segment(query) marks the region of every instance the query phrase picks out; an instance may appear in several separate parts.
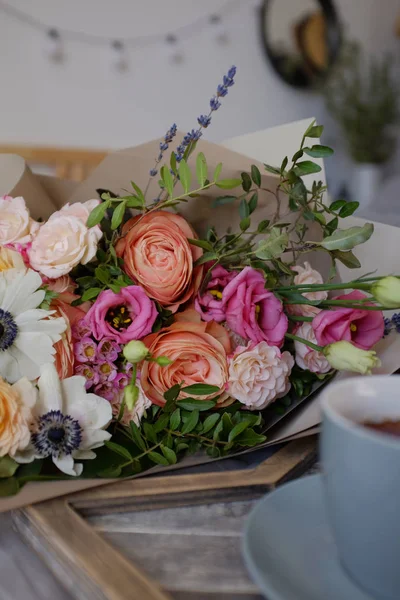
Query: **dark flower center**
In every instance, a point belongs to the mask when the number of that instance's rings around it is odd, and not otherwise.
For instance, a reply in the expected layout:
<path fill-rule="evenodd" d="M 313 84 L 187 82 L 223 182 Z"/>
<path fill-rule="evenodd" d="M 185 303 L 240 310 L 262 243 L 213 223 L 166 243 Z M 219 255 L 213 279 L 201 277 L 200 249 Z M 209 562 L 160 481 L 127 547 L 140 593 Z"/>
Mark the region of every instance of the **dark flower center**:
<path fill-rule="evenodd" d="M 18 333 L 18 328 L 11 313 L 5 310 L 0 309 L 0 352 L 8 349 L 13 343 Z"/>
<path fill-rule="evenodd" d="M 105 319 L 111 326 L 114 330 L 121 331 L 128 328 L 132 321 L 129 311 L 126 306 L 122 305 L 118 305 L 120 306 L 115 306 L 109 309 L 106 314 Z"/>
<path fill-rule="evenodd" d="M 58 458 L 64 455 L 69 455 L 75 450 L 79 448 L 82 440 L 82 428 L 77 420 L 68 415 L 64 415 L 60 410 L 52 410 L 40 417 L 36 422 L 34 426 L 34 431 L 32 435 L 32 442 L 38 455 L 43 458 L 50 456 L 54 458 Z"/>

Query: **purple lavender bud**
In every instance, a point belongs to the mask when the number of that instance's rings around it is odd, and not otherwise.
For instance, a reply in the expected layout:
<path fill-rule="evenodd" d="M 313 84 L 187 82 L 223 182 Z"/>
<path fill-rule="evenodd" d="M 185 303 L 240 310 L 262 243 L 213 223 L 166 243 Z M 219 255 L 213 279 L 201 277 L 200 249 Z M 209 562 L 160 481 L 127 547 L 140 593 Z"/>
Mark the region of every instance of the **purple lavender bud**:
<path fill-rule="evenodd" d="M 227 89 L 224 85 L 220 84 L 219 84 L 217 88 L 217 96 L 220 97 L 224 97 L 228 94 L 228 90 Z"/>
<path fill-rule="evenodd" d="M 176 162 L 179 162 L 177 163 L 181 162 L 182 158 L 183 160 L 183 156 L 184 155 L 180 154 L 175 153 Z"/>
<path fill-rule="evenodd" d="M 176 124 L 173 124 L 169 130 L 166 133 L 164 138 L 165 142 L 170 143 L 173 139 L 175 136 L 177 131 L 177 127 Z"/>
<path fill-rule="evenodd" d="M 158 156 L 158 159 L 156 160 L 161 161 L 163 157 L 163 155 L 161 152 Z"/>
<path fill-rule="evenodd" d="M 234 80 L 228 77 L 229 76 L 224 76 L 223 79 L 223 84 L 226 88 L 230 87 L 234 85 Z"/>
<path fill-rule="evenodd" d="M 149 172 L 150 176 L 152 177 L 156 176 L 158 172 L 157 169 L 151 169 Z"/>
<path fill-rule="evenodd" d="M 229 70 L 227 74 L 227 75 L 230 79 L 234 79 L 237 70 L 236 66 L 233 65 Z"/>
<path fill-rule="evenodd" d="M 169 147 L 167 143 L 161 142 L 160 143 L 160 150 L 163 152 L 167 150 L 168 148 Z"/>
<path fill-rule="evenodd" d="M 216 96 L 214 96 L 210 101 L 210 107 L 212 111 L 216 111 L 221 105 L 221 104 Z"/>
<path fill-rule="evenodd" d="M 176 150 L 178 154 L 183 154 L 185 150 L 185 146 L 182 144 L 178 146 Z"/>
<path fill-rule="evenodd" d="M 200 115 L 198 118 L 198 121 L 199 125 L 205 128 L 206 128 L 210 125 L 211 121 L 211 116 L 204 115 Z"/>

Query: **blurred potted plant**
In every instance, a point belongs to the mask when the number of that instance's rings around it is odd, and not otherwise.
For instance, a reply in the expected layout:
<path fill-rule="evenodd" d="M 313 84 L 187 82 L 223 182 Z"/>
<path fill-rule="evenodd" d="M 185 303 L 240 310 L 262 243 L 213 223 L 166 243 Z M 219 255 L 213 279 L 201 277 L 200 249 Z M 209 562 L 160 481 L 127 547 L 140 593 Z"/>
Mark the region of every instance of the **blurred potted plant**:
<path fill-rule="evenodd" d="M 399 89 L 393 73 L 393 61 L 389 55 L 380 60 L 372 59 L 368 67 L 365 63 L 360 46 L 354 42 L 345 42 L 340 57 L 323 89 L 327 108 L 342 128 L 349 152 L 355 163 L 354 173 L 351 186 L 353 198 L 361 203 L 361 208 L 370 205 L 376 197 L 381 175 L 381 167 L 394 152 L 396 144 L 396 136 L 392 128 L 399 120 Z"/>

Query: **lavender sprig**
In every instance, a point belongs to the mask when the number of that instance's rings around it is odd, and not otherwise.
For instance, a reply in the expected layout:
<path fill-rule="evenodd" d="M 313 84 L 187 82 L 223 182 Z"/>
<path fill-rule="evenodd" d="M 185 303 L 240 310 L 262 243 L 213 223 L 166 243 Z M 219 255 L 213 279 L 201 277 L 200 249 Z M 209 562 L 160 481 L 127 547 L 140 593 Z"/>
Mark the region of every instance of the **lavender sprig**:
<path fill-rule="evenodd" d="M 167 131 L 164 137 L 162 142 L 160 142 L 160 152 L 157 158 L 153 167 L 149 172 L 150 177 L 146 186 L 144 194 L 146 195 L 148 189 L 152 178 L 158 174 L 158 168 L 157 168 L 163 157 L 164 152 L 169 149 L 169 145 L 173 140 L 176 135 L 177 131 L 177 125 L 174 123 Z"/>
<path fill-rule="evenodd" d="M 391 318 L 384 317 L 384 336 L 385 337 L 390 334 L 393 329 L 395 329 L 397 333 L 400 333 L 400 313 L 394 313 Z"/>

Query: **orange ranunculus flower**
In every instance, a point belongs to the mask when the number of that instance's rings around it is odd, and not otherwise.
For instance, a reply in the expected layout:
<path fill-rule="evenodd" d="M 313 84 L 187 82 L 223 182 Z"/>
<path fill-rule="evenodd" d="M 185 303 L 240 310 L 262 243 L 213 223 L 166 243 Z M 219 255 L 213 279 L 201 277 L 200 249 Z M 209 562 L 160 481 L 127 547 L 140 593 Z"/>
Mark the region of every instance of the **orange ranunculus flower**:
<path fill-rule="evenodd" d="M 162 406 L 166 403 L 163 394 L 175 384 L 182 383 L 186 386 L 198 383 L 202 383 L 217 386 L 219 391 L 208 396 L 202 396 L 198 399 L 208 400 L 219 396 L 217 403 L 219 407 L 228 405 L 233 401 L 226 392 L 228 377 L 227 355 L 232 351 L 228 333 L 222 326 L 214 322 L 202 322 L 198 314 L 192 309 L 179 315 L 179 319 L 174 324 L 144 338 L 144 342 L 153 356 L 167 356 L 172 362 L 169 366 L 162 367 L 154 362 L 144 361 L 141 371 L 141 385 L 146 396 L 155 404 Z M 187 397 L 187 394 L 181 393 L 180 398 Z"/>
<path fill-rule="evenodd" d="M 126 223 L 122 231 L 127 234 L 119 240 L 116 246 L 116 252 L 124 261 L 124 269 L 128 276 L 143 287 L 149 297 L 159 302 L 164 307 L 174 312 L 178 310 L 179 306 L 191 299 L 197 292 L 200 285 L 203 271 L 202 267 L 193 267 L 194 262 L 202 255 L 202 249 L 189 244 L 188 238 L 195 238 L 196 234 L 182 216 L 160 210 L 149 213 L 143 217 L 135 217 Z"/>
<path fill-rule="evenodd" d="M 85 316 L 85 312 L 78 307 L 74 307 L 63 301 L 57 297 L 51 304 L 50 308 L 56 312 L 50 318 L 63 317 L 67 325 L 66 329 L 61 335 L 61 339 L 54 344 L 55 354 L 55 365 L 60 379 L 64 379 L 70 377 L 74 374 L 74 364 L 75 362 L 71 326 L 80 320 Z"/>

